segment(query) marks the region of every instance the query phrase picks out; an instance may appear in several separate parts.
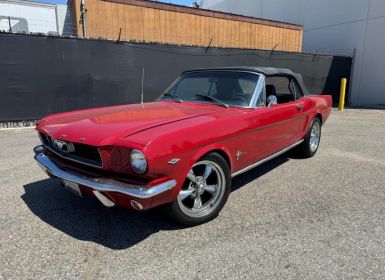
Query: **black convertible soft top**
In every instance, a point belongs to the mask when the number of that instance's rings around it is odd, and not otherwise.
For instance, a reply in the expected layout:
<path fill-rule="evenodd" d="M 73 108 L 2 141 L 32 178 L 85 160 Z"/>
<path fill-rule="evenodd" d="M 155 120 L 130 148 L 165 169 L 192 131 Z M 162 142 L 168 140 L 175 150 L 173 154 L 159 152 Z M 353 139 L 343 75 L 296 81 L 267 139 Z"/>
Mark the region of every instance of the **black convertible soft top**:
<path fill-rule="evenodd" d="M 275 76 L 279 75 L 288 76 L 294 78 L 298 83 L 301 88 L 304 95 L 309 95 L 309 93 L 304 84 L 301 74 L 293 72 L 292 70 L 283 68 L 263 67 L 242 66 L 238 66 L 236 67 L 228 67 L 206 68 L 202 68 L 190 70 L 182 72 L 182 76 L 184 74 L 195 72 L 206 71 L 244 71 L 253 72 L 267 76 Z"/>

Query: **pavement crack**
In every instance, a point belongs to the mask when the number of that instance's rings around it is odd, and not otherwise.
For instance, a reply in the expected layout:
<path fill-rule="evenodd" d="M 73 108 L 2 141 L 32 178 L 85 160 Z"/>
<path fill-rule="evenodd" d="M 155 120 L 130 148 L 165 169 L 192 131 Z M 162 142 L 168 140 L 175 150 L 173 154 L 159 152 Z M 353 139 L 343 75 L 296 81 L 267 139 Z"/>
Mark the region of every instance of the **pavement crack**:
<path fill-rule="evenodd" d="M 85 261 L 86 261 L 87 265 L 87 268 L 85 272 L 84 278 L 87 280 L 96 279 L 96 277 L 98 273 L 100 260 L 98 256 L 99 254 L 99 250 L 97 249 L 95 244 L 92 244 Z"/>

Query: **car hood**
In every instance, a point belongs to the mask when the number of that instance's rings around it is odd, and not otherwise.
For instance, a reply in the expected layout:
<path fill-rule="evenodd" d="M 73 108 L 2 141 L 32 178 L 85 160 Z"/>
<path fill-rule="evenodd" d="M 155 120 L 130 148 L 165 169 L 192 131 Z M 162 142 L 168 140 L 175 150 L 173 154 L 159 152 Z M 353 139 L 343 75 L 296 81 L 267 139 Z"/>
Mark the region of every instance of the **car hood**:
<path fill-rule="evenodd" d="M 42 119 L 38 123 L 37 130 L 47 134 L 57 139 L 96 146 L 113 145 L 117 140 L 151 128 L 185 120 L 209 114 L 221 108 L 210 105 L 203 105 L 199 106 L 192 104 L 190 105 L 171 102 L 151 102 L 153 103 L 138 104 L 108 107 L 78 111 L 53 115 Z"/>

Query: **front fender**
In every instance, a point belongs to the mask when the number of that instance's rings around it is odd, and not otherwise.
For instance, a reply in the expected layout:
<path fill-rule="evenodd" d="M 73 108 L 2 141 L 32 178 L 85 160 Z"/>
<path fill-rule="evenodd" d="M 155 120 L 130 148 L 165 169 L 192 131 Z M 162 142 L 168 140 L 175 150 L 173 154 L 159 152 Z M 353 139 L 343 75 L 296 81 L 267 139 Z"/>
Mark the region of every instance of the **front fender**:
<path fill-rule="evenodd" d="M 184 152 L 183 154 L 175 155 L 172 157 L 180 159 L 179 166 L 176 163 L 174 167 L 169 166 L 170 173 L 170 177 L 176 180 L 177 184 L 170 193 L 162 195 L 154 199 L 153 203 L 153 207 L 166 203 L 170 203 L 176 199 L 186 179 L 188 172 L 197 161 L 207 154 L 217 151 L 221 154 L 226 155 L 228 162 L 229 160 L 230 170 L 232 174 L 233 161 L 229 149 L 223 145 L 218 143 L 214 143 L 208 145 Z"/>
<path fill-rule="evenodd" d="M 182 168 L 179 178 L 184 178 L 182 182 L 178 182 L 177 186 L 173 189 L 173 194 L 176 198 L 179 193 L 179 192 L 183 185 L 185 178 L 186 178 L 189 171 L 196 162 L 205 155 L 215 151 L 226 154 L 227 157 L 229 161 L 230 172 L 232 173 L 233 160 L 232 159 L 230 151 L 224 146 L 218 143 L 214 143 L 194 150 L 190 157 L 186 162 Z"/>
<path fill-rule="evenodd" d="M 233 173 L 232 166 L 233 168 L 233 158 L 231 157 L 231 153 L 229 149 L 225 146 L 217 143 L 214 143 L 209 145 L 199 148 L 189 162 L 188 168 L 185 174 L 186 174 L 187 177 L 187 173 L 196 162 L 201 158 L 207 154 L 217 151 L 221 154 L 225 154 L 227 158 L 224 159 L 229 162 L 230 172 Z"/>

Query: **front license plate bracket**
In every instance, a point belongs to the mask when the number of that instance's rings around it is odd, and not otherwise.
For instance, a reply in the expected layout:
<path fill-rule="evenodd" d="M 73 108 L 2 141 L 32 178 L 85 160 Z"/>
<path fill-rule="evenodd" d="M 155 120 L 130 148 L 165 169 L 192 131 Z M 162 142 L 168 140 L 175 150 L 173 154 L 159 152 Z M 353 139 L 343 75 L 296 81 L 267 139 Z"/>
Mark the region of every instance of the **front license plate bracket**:
<path fill-rule="evenodd" d="M 80 188 L 79 185 L 80 184 L 74 183 L 74 182 L 63 179 L 62 182 L 63 187 L 69 191 L 75 194 L 76 196 L 81 197 L 82 197 L 82 193 Z"/>

